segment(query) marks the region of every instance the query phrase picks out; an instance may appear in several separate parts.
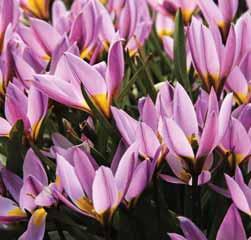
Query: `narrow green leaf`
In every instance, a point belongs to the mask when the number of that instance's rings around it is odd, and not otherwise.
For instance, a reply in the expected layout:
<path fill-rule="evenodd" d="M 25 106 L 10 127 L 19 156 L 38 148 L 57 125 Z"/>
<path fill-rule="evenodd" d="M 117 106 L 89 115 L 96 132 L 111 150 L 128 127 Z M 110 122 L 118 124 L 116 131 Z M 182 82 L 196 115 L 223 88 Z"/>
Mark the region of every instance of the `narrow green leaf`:
<path fill-rule="evenodd" d="M 153 101 L 155 101 L 157 94 L 156 90 L 154 86 L 154 83 L 152 75 L 150 69 L 145 67 L 144 69 L 145 75 L 146 76 L 144 80 L 144 84 L 146 89 L 147 89 L 148 94 L 149 94 Z M 143 48 L 141 49 L 140 50 L 140 60 L 141 60 L 143 65 L 147 64 L 146 63 L 147 57 L 144 48 Z"/>
<path fill-rule="evenodd" d="M 21 176 L 22 174 L 23 157 L 22 146 L 23 146 L 22 141 L 23 136 L 24 132 L 24 125 L 22 121 L 20 120 L 16 122 L 16 123 L 13 127 L 10 133 L 9 139 L 7 143 L 7 160 L 6 167 L 13 172 Z"/>
<path fill-rule="evenodd" d="M 30 145 L 32 149 L 41 161 L 42 162 L 44 166 L 49 166 L 47 167 L 51 168 L 51 170 L 55 171 L 56 169 L 56 164 L 51 160 L 45 156 L 43 154 L 37 146 L 32 142 L 30 142 Z M 46 170 L 46 167 L 45 168 Z"/>
<path fill-rule="evenodd" d="M 174 61 L 175 71 L 177 79 L 185 88 L 189 93 L 191 97 L 191 87 L 189 79 L 187 70 L 186 53 L 186 43 L 184 29 L 184 25 L 182 15 L 180 10 L 176 13 L 175 22 L 174 43 Z"/>
<path fill-rule="evenodd" d="M 93 101 L 92 101 L 87 92 L 84 88 L 82 88 L 83 94 L 85 99 L 93 114 L 95 118 L 99 120 L 100 123 L 109 133 L 115 135 L 113 136 L 118 136 L 118 134 L 114 128 L 103 113 L 100 110 Z"/>
<path fill-rule="evenodd" d="M 126 86 L 121 90 L 120 94 L 117 99 L 118 102 L 122 101 L 122 100 L 130 91 L 133 85 L 137 80 L 140 74 L 148 65 L 149 61 L 151 57 L 152 56 L 148 56 L 143 65 L 139 68 L 128 82 Z"/>

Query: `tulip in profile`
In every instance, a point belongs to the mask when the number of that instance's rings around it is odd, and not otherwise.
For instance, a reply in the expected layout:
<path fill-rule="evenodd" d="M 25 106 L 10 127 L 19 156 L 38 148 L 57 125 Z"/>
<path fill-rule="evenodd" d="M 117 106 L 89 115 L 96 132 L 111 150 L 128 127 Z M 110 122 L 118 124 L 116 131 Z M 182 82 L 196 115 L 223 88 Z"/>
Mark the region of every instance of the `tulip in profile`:
<path fill-rule="evenodd" d="M 214 27 L 208 28 L 195 18 L 193 18 L 188 30 L 188 40 L 193 64 L 196 70 L 203 82 L 204 87 L 206 91 L 210 91 L 211 87 L 213 87 L 218 95 L 220 94 L 224 86 L 227 77 L 233 67 L 235 60 L 237 46 L 235 29 L 231 26 L 227 39 L 225 46 L 223 43 L 218 29 Z"/>
<path fill-rule="evenodd" d="M 247 237 L 242 222 L 240 215 L 238 211 L 234 205 L 231 205 L 228 210 L 223 220 L 217 233 L 216 240 L 227 240 L 225 239 L 232 240 L 247 240 Z M 200 229 L 192 222 L 188 219 L 184 217 L 179 217 L 180 224 L 184 237 L 178 234 L 174 233 L 169 233 L 170 240 L 207 240 L 207 239 Z"/>

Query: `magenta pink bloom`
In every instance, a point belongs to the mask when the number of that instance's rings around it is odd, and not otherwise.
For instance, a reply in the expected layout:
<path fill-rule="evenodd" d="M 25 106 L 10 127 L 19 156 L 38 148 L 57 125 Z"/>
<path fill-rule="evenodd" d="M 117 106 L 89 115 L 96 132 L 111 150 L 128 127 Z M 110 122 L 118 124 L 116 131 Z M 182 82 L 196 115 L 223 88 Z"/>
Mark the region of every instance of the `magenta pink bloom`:
<path fill-rule="evenodd" d="M 241 170 L 237 166 L 234 178 L 230 177 L 229 175 L 225 174 L 225 177 L 228 189 L 230 193 L 230 197 L 231 197 L 236 207 L 243 212 L 250 216 L 251 214 L 251 200 L 250 196 L 251 192 L 250 186 L 246 184 L 242 175 Z"/>
<path fill-rule="evenodd" d="M 16 0 L 2 0 L 0 3 L 0 52 L 1 54 L 4 43 L 5 33 L 7 29 L 7 27 L 11 25 L 13 29 L 14 28 L 15 28 L 18 22 L 20 13 Z"/>
<path fill-rule="evenodd" d="M 5 115 L 6 119 L 1 117 L 0 120 L 1 124 L 0 133 L 1 136 L 8 136 L 10 132 L 12 127 L 18 120 L 22 120 L 24 124 L 25 133 L 30 136 L 34 141 L 38 137 L 39 131 L 43 120 L 47 112 L 48 98 L 37 90 L 36 88 L 32 87 L 28 90 L 28 96 L 23 92 L 16 86 L 14 84 L 10 83 L 7 88 L 5 104 Z"/>
<path fill-rule="evenodd" d="M 196 9 L 197 5 L 197 2 L 195 1 L 183 0 L 159 0 L 161 1 L 155 0 L 148 0 L 149 4 L 157 11 L 161 13 L 161 14 L 165 16 L 169 16 L 174 17 L 178 9 L 181 9 L 182 15 L 185 23 L 189 23 L 190 20 L 193 13 Z"/>
<path fill-rule="evenodd" d="M 225 36 L 227 36 L 230 26 L 230 25 L 234 18 L 238 9 L 238 0 L 219 0 L 218 3 L 218 7 L 216 4 L 213 0 L 198 0 L 198 5 L 204 16 L 209 25 L 218 25 L 218 26 L 221 30 Z"/>
<path fill-rule="evenodd" d="M 69 199 L 58 192 L 55 192 L 59 199 L 69 207 L 78 212 L 96 219 L 102 223 L 104 222 L 106 215 L 110 219 L 120 203 L 124 199 L 129 202 L 138 196 L 148 184 L 153 173 L 154 165 L 149 161 L 139 162 L 137 152 L 137 146 L 135 143 L 125 152 L 121 159 L 115 158 L 111 168 L 103 166 L 98 166 L 91 156 L 87 154 L 78 148 L 75 149 L 73 153 L 73 158 L 67 159 L 60 155 L 57 156 L 57 171 L 59 182 Z"/>
<path fill-rule="evenodd" d="M 31 25 L 30 27 L 22 26 L 19 27 L 18 32 L 25 44 L 30 47 L 35 54 L 42 60 L 46 62 L 50 62 L 51 58 L 53 52 L 56 48 L 60 41 L 61 41 L 62 37 L 55 28 L 48 23 L 42 20 L 41 20 L 33 18 L 30 19 Z M 50 38 L 47 37 L 50 36 Z"/>
<path fill-rule="evenodd" d="M 216 240 L 223 240 L 227 239 L 232 240 L 247 240 L 246 234 L 242 222 L 240 215 L 238 211 L 234 205 L 231 205 L 228 210 L 223 220 L 217 233 Z M 179 217 L 180 225 L 185 237 L 182 236 L 178 234 L 173 233 L 169 233 L 169 237 L 173 240 L 191 240 L 189 239 L 198 240 L 207 240 L 207 239 L 200 229 L 192 222 L 188 219 L 184 217 Z"/>
<path fill-rule="evenodd" d="M 222 40 L 220 34 L 219 30 L 213 26 L 209 29 L 194 17 L 188 31 L 188 40 L 192 58 L 192 61 L 195 68 L 203 82 L 204 88 L 209 92 L 212 86 L 218 94 L 222 91 L 226 78 L 230 72 L 234 65 L 236 56 L 237 48 L 237 40 L 236 33 L 234 27 L 231 27 L 225 45 L 224 45 Z"/>
<path fill-rule="evenodd" d="M 232 95 L 228 95 L 224 100 L 220 109 L 215 92 L 212 90 L 210 94 L 206 114 L 206 118 L 204 119 L 202 131 L 199 131 L 199 126 L 196 113 L 193 105 L 189 97 L 183 88 L 179 85 L 177 85 L 174 92 L 172 115 L 167 116 L 163 115 L 160 122 L 160 133 L 164 142 L 169 150 L 167 160 L 171 168 L 178 179 L 169 176 L 161 175 L 165 180 L 177 183 L 189 183 L 193 174 L 202 174 L 198 180 L 198 184 L 201 184 L 210 179 L 210 175 L 209 171 L 212 163 L 212 157 L 211 155 L 213 151 L 219 144 L 226 131 L 230 117 L 232 104 Z M 193 147 L 195 143 L 198 147 L 195 153 Z"/>
<path fill-rule="evenodd" d="M 91 111 L 84 99 L 81 88 L 82 84 L 91 98 L 104 114 L 109 117 L 110 113 L 110 106 L 114 97 L 116 96 L 119 91 L 124 75 L 124 58 L 121 40 L 116 38 L 113 43 L 112 43 L 108 53 L 108 63 L 102 62 L 93 66 L 88 64 L 87 62 L 69 52 L 65 53 L 59 61 L 54 75 L 36 75 L 35 78 L 34 84 L 38 89 L 51 98 L 63 104 L 89 112 Z"/>
<path fill-rule="evenodd" d="M 32 239 L 41 240 L 43 239 L 45 230 L 45 225 L 47 213 L 44 207 L 52 207 L 56 202 L 56 200 L 52 194 L 52 189 L 57 188 L 54 183 L 48 185 L 48 179 L 45 171 L 41 163 L 32 150 L 29 150 L 26 155 L 23 167 L 23 180 L 19 177 L 6 169 L 5 168 L 1 169 L 1 177 L 8 192 L 11 195 L 12 199 L 1 196 L 0 199 L 0 208 L 4 211 L 1 211 L 0 218 L 1 223 L 9 224 L 28 220 L 27 210 L 31 215 L 28 225 L 27 230 L 21 235 L 19 239 L 26 240 Z"/>

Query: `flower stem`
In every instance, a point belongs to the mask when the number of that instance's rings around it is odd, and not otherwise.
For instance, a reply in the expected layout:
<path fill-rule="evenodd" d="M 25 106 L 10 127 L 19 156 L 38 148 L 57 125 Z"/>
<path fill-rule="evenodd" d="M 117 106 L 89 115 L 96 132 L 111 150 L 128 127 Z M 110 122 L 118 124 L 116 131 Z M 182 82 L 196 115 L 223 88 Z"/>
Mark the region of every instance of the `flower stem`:
<path fill-rule="evenodd" d="M 200 187 L 198 185 L 198 175 L 196 174 L 195 173 L 192 179 L 192 213 L 192 219 L 195 224 L 200 227 L 201 214 L 201 210 L 200 193 Z"/>

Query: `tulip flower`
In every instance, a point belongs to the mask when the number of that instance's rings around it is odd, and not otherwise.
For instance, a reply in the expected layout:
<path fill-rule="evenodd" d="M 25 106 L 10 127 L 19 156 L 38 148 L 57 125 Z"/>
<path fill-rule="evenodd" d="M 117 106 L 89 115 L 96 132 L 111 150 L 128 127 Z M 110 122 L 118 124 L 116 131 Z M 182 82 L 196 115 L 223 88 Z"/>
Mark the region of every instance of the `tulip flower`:
<path fill-rule="evenodd" d="M 70 42 L 72 43 L 76 41 L 79 48 L 80 53 L 80 57 L 88 61 L 92 64 L 94 63 L 99 55 L 104 49 L 108 50 L 111 43 L 116 35 L 115 28 L 112 17 L 108 11 L 100 1 L 92 0 L 90 1 L 74 1 L 71 8 L 70 12 L 70 16 L 72 19 L 72 23 L 70 27 Z M 89 17 L 87 22 L 85 18 L 87 14 Z"/>
<path fill-rule="evenodd" d="M 8 25 L 12 25 L 13 28 L 15 28 L 18 22 L 19 18 L 20 10 L 19 12 L 18 6 L 16 0 L 2 0 L 0 4 L 0 23 L 1 21 L 0 28 L 0 53 L 1 53 L 4 43 L 3 43 L 6 30 L 8 26 Z"/>
<path fill-rule="evenodd" d="M 57 30 L 48 23 L 44 21 L 39 19 L 31 18 L 30 21 L 31 25 L 30 27 L 22 26 L 19 27 L 18 32 L 22 39 L 28 47 L 32 49 L 33 53 L 39 57 L 42 61 L 49 62 L 51 59 L 52 54 L 61 40 L 62 39 L 61 35 L 57 32 Z M 49 38 L 47 37 L 50 36 Z"/>
<path fill-rule="evenodd" d="M 182 0 L 160 0 L 162 1 L 154 0 L 148 0 L 149 4 L 157 11 L 161 13 L 162 15 L 167 16 L 174 17 L 178 9 L 181 9 L 182 16 L 185 23 L 189 23 L 190 19 L 191 19 L 192 15 L 196 9 L 197 5 L 197 3 L 196 1 Z"/>
<path fill-rule="evenodd" d="M 101 109 L 105 115 L 109 117 L 110 113 L 110 106 L 114 97 L 115 97 L 119 90 L 124 74 L 124 62 L 122 45 L 120 40 L 114 41 L 109 50 L 108 57 L 108 61 L 107 65 L 103 62 L 95 66 L 91 66 L 86 62 L 70 53 L 65 53 L 60 62 L 54 76 L 50 75 L 36 75 L 34 83 L 43 93 L 55 100 L 67 105 L 90 112 L 89 108 L 85 101 L 81 91 L 81 85 L 82 83 L 87 92 L 96 105 Z M 72 92 L 76 92 L 73 98 L 72 96 Z M 68 68 L 68 72 L 64 70 Z"/>
<path fill-rule="evenodd" d="M 6 119 L 0 118 L 1 123 L 0 136 L 8 136 L 12 128 L 18 120 L 22 120 L 24 124 L 24 128 L 26 133 L 31 139 L 35 140 L 38 136 L 41 125 L 44 118 L 47 112 L 48 99 L 36 89 L 32 86 L 30 89 L 27 96 L 16 86 L 12 83 L 10 83 L 7 89 L 5 103 L 5 115 Z"/>
<path fill-rule="evenodd" d="M 53 183 L 49 185 L 46 173 L 41 163 L 32 150 L 29 150 L 26 155 L 23 168 L 23 181 L 21 178 L 4 168 L 1 171 L 1 176 L 6 188 L 14 200 L 0 196 L 0 208 L 5 210 L 1 211 L 0 222 L 8 224 L 29 220 L 26 211 L 30 212 L 31 216 L 28 225 L 27 230 L 20 236 L 19 240 L 27 240 L 31 239 L 42 240 L 45 232 L 45 224 L 47 213 L 43 207 L 49 207 L 55 204 L 56 200 L 52 194 L 52 189 L 56 187 Z"/>
<path fill-rule="evenodd" d="M 69 38 L 71 43 L 77 42 L 78 45 L 80 50 L 80 57 L 84 59 L 90 60 L 92 56 L 97 43 L 99 31 L 99 27 L 100 19 L 97 14 L 96 5 L 95 1 L 92 0 L 87 2 L 84 6 L 82 11 L 81 12 L 76 18 L 72 24 L 70 33 Z"/>
<path fill-rule="evenodd" d="M 44 73 L 46 69 L 48 63 L 41 59 L 28 47 L 23 43 L 16 40 L 12 42 L 13 46 L 15 44 L 20 45 L 22 49 L 18 51 L 17 50 L 13 51 L 12 49 L 12 57 L 14 61 L 14 70 L 18 80 L 23 87 L 27 89 L 31 87 L 32 83 L 34 80 L 34 75 L 37 74 Z M 79 54 L 78 49 L 76 45 L 70 45 L 70 44 L 66 36 L 57 44 L 57 46 L 52 53 L 50 65 L 50 73 L 53 74 L 55 73 L 58 63 L 65 51 L 71 52 L 78 55 Z"/>
<path fill-rule="evenodd" d="M 238 211 L 234 205 L 231 205 L 228 210 L 223 220 L 217 233 L 216 240 L 223 240 L 227 239 L 232 240 L 247 240 L 246 234 L 242 222 L 240 215 Z M 207 239 L 201 230 L 192 222 L 188 219 L 184 217 L 179 217 L 180 224 L 184 237 L 178 234 L 172 233 L 168 234 L 171 240 L 191 240 L 189 239 L 198 240 L 205 240 Z"/>
<path fill-rule="evenodd" d="M 61 0 L 57 0 L 53 2 L 52 7 L 52 24 L 57 31 L 61 34 L 62 34 L 66 33 L 70 31 L 70 15 L 66 8 L 66 7 L 64 4 Z"/>
<path fill-rule="evenodd" d="M 115 15 L 115 28 L 119 33 L 121 38 L 125 39 L 126 42 L 125 49 L 129 51 L 130 56 L 134 56 L 143 45 L 149 35 L 151 30 L 152 22 L 146 0 L 137 0 L 139 1 L 131 0 L 126 0 L 124 1 L 112 1 L 108 7 Z"/>
<path fill-rule="evenodd" d="M 236 119 L 232 118 L 227 129 L 224 137 L 223 138 L 220 146 L 223 152 L 227 158 L 230 166 L 234 167 L 240 164 L 244 161 L 249 158 L 250 154 L 250 147 L 251 141 L 250 137 L 248 133 L 240 121 Z"/>
<path fill-rule="evenodd" d="M 235 59 L 236 44 L 236 35 L 235 31 L 233 27 L 231 27 L 225 46 L 223 44 L 219 35 L 218 29 L 214 28 L 210 29 L 203 25 L 200 21 L 195 18 L 193 18 L 190 26 L 188 30 L 188 40 L 192 58 L 192 61 L 195 68 L 203 82 L 204 87 L 208 93 L 213 86 L 218 95 L 220 94 L 224 85 L 226 78 L 230 72 L 233 67 Z"/>
<path fill-rule="evenodd" d="M 2 96 L 4 96 L 6 91 L 6 88 L 10 80 L 11 81 L 13 77 L 13 64 L 12 51 L 17 47 L 12 44 L 12 41 L 17 38 L 17 35 L 14 30 L 11 24 L 10 23 L 6 29 L 4 36 L 2 50 L 1 48 L 0 63 L 1 61 L 0 68 L 1 73 L 0 86 L 0 92 Z"/>
<path fill-rule="evenodd" d="M 128 201 L 130 201 L 138 196 L 149 182 L 149 178 L 152 174 L 155 165 L 151 165 L 150 161 L 139 162 L 137 154 L 137 144 L 133 144 L 123 155 L 116 168 L 111 169 L 107 167 L 103 166 L 98 167 L 91 157 L 81 150 L 76 148 L 72 158 L 68 161 L 63 156 L 59 155 L 57 157 L 57 172 L 59 181 L 64 191 L 70 199 L 64 196 L 57 191 L 55 193 L 62 202 L 72 209 L 80 213 L 96 219 L 102 223 L 112 218 L 114 212 L 120 203 L 124 198 Z M 113 164 L 114 167 L 117 164 Z"/>
<path fill-rule="evenodd" d="M 178 178 L 178 180 L 170 176 L 162 175 L 161 176 L 164 180 L 179 183 L 189 183 L 192 177 L 197 176 L 199 177 L 198 184 L 205 183 L 201 178 L 209 180 L 210 179 L 209 172 L 211 165 L 212 156 L 210 156 L 215 148 L 219 144 L 225 133 L 230 119 L 232 100 L 232 95 L 228 95 L 224 100 L 219 111 L 219 108 L 217 98 L 214 91 L 212 90 L 209 97 L 208 107 L 205 122 L 201 133 L 199 132 L 197 116 L 193 105 L 184 89 L 179 84 L 175 89 L 173 113 L 172 117 L 162 117 L 160 124 L 160 134 L 162 135 L 163 141 L 169 150 L 169 155 L 167 158 L 168 163 L 175 174 Z"/>
<path fill-rule="evenodd" d="M 129 146 L 136 140 L 136 136 L 135 132 L 140 130 L 139 125 L 147 127 L 149 131 L 156 135 L 156 137 L 161 141 L 161 136 L 159 135 L 158 128 L 159 124 L 160 116 L 171 116 L 173 113 L 172 109 L 173 103 L 172 104 L 173 98 L 173 87 L 168 83 L 166 83 L 160 88 L 155 105 L 149 96 L 140 99 L 138 105 L 140 115 L 140 119 L 143 123 L 142 124 L 133 118 L 128 114 L 124 111 L 115 107 L 111 108 L 114 120 L 119 131 L 122 137 L 125 144 Z M 156 138 L 152 140 L 156 142 Z"/>
<path fill-rule="evenodd" d="M 208 105 L 208 118 L 203 120 L 203 123 L 205 132 L 199 135 L 199 131 L 197 117 L 192 103 L 189 97 L 181 85 L 177 84 L 174 91 L 170 85 L 166 84 L 161 89 L 157 97 L 156 106 L 154 106 L 153 102 L 148 98 L 140 102 L 139 107 L 141 120 L 144 123 L 139 123 L 123 111 L 112 107 L 112 112 L 118 129 L 123 137 L 124 142 L 128 145 L 141 138 L 138 136 L 143 136 L 142 134 L 138 134 L 139 129 L 144 129 L 145 136 L 149 135 L 150 137 L 145 137 L 144 144 L 148 147 L 143 149 L 139 152 L 145 156 L 152 157 L 154 153 L 161 144 L 165 143 L 168 149 L 173 145 L 166 141 L 165 136 L 167 136 L 165 124 L 166 120 L 172 122 L 172 127 L 168 128 L 173 132 L 178 131 L 175 127 L 182 129 L 182 135 L 189 145 L 198 141 L 202 141 L 203 145 L 200 150 L 202 155 L 198 157 L 201 159 L 211 152 L 208 148 L 212 147 L 211 151 L 217 146 L 213 142 L 223 137 L 230 117 L 232 102 L 231 94 L 224 99 L 220 113 L 218 109 L 218 102 L 214 92 L 212 89 L 210 96 L 210 102 Z M 207 138 L 207 134 L 212 134 L 214 130 L 215 135 L 210 139 L 210 143 L 205 140 Z M 218 133 L 217 126 L 220 123 L 220 128 Z M 179 136 L 176 132 L 175 136 Z M 211 113 L 213 116 L 209 117 Z M 212 123 L 213 128 L 210 127 Z M 199 138 L 206 138 L 203 140 Z M 182 165 L 180 169 L 183 170 Z"/>
<path fill-rule="evenodd" d="M 206 20 L 209 24 L 216 24 L 221 30 L 225 36 L 227 36 L 230 26 L 231 23 L 235 16 L 238 9 L 238 0 L 219 0 L 218 3 L 219 6 L 215 5 L 217 4 L 212 0 L 208 0 L 204 1 L 205 0 L 198 0 L 198 5 L 204 16 Z"/>
<path fill-rule="evenodd" d="M 235 26 L 234 26 L 236 34 L 236 46 L 237 44 L 236 51 L 236 64 L 239 65 L 243 59 L 251 49 L 251 45 L 249 41 L 247 40 L 251 35 L 251 30 L 249 29 L 249 25 L 251 21 L 251 17 L 249 13 L 245 13 L 247 14 L 243 14 L 236 22 Z"/>
<path fill-rule="evenodd" d="M 145 122 L 138 122 L 132 118 L 127 114 L 121 110 L 112 107 L 112 113 L 116 123 L 116 125 L 121 135 L 126 146 L 129 146 L 135 142 L 137 142 L 139 146 L 139 152 L 144 159 L 154 159 L 156 156 L 157 158 L 158 165 L 166 154 L 166 149 L 161 143 L 156 132 L 152 128 L 153 124 L 158 123 L 153 120 L 155 117 L 153 114 L 153 119 L 145 119 L 144 118 Z M 158 155 L 158 150 L 160 152 Z"/>
<path fill-rule="evenodd" d="M 245 128 L 246 130 L 249 134 L 251 137 L 250 132 L 251 124 L 250 117 L 251 105 L 250 103 L 248 104 L 242 105 L 237 108 L 233 111 L 232 116 L 240 121 Z"/>
<path fill-rule="evenodd" d="M 250 186 L 246 184 L 242 175 L 241 170 L 237 166 L 234 178 L 230 177 L 229 175 L 225 174 L 225 177 L 228 189 L 230 193 L 230 198 L 231 196 L 232 200 L 237 208 L 248 215 L 251 215 L 251 211 L 250 198 L 251 191 Z"/>
<path fill-rule="evenodd" d="M 159 37 L 168 36 L 172 36 L 174 32 L 175 26 L 174 20 L 171 18 L 163 15 L 159 13 L 158 13 L 156 17 L 155 28 L 156 26 L 156 31 Z"/>
<path fill-rule="evenodd" d="M 239 104 L 248 103 L 250 98 L 250 85 L 249 81 L 250 77 L 249 69 L 250 63 L 250 58 L 251 54 L 248 53 L 242 60 L 239 66 L 234 67 L 228 77 L 225 85 L 226 89 L 233 92 L 235 97 L 236 102 Z M 238 81 L 235 80 L 238 79 Z"/>
<path fill-rule="evenodd" d="M 49 7 L 51 0 L 20 0 L 20 5 L 23 9 L 27 15 L 30 15 L 38 18 L 47 20 L 49 17 Z"/>
<path fill-rule="evenodd" d="M 251 1 L 250 0 L 246 0 L 247 5 L 250 10 L 251 8 Z"/>

